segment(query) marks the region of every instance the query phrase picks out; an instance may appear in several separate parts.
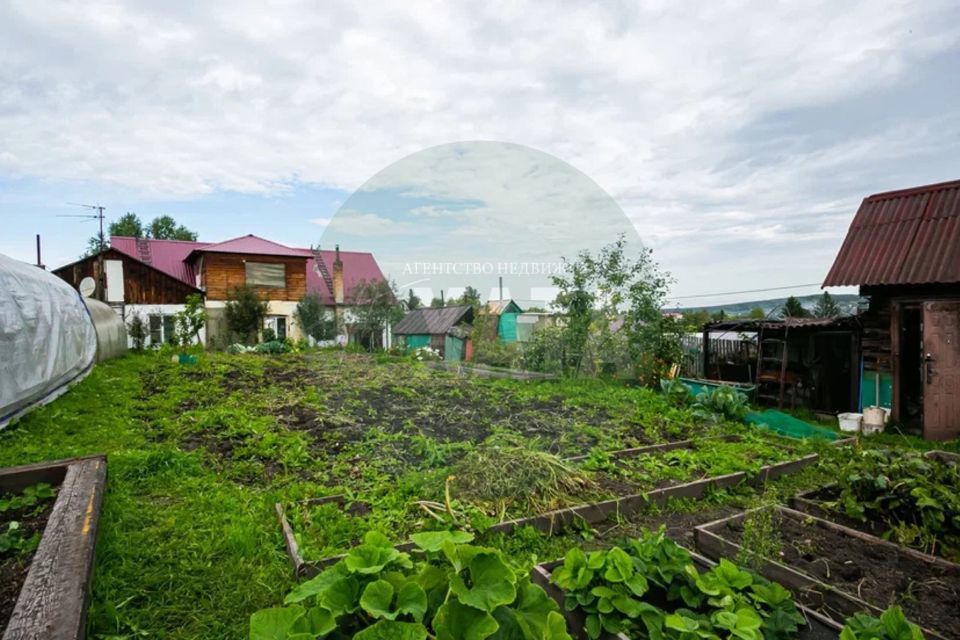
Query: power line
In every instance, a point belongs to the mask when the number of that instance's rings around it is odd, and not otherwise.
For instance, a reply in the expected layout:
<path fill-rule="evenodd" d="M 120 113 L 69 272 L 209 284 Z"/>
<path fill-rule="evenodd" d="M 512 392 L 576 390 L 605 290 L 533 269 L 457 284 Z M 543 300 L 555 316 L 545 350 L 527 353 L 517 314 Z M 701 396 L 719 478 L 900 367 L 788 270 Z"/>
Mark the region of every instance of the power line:
<path fill-rule="evenodd" d="M 812 286 L 821 286 L 821 282 L 813 283 L 767 288 L 747 290 L 692 295 L 680 296 L 671 296 L 670 298 L 674 300 L 714 297 L 752 293 L 757 293 L 791 289 L 805 288 Z"/>

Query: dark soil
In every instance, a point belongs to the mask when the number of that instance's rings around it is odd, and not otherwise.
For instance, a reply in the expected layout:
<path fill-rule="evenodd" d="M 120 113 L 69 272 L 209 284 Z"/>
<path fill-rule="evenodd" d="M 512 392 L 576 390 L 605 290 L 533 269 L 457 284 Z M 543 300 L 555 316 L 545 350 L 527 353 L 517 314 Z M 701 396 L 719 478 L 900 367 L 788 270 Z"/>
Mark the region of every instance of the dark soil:
<path fill-rule="evenodd" d="M 782 517 L 780 524 L 782 547 L 779 561 L 883 609 L 898 603 L 909 619 L 923 627 L 936 631 L 949 638 L 960 638 L 960 569 L 947 568 L 919 561 L 895 549 L 874 544 L 789 517 Z M 742 536 L 742 523 L 737 521 L 718 533 L 738 543 Z"/>
<path fill-rule="evenodd" d="M 5 630 L 19 596 L 20 590 L 30 568 L 34 552 L 16 555 L 12 555 L 0 554 L 0 631 Z M 41 512 L 35 514 L 30 513 L 38 507 L 31 507 L 25 510 L 17 510 L 5 512 L 0 519 L 0 530 L 6 531 L 9 521 L 19 521 L 24 537 L 28 538 L 36 534 L 42 535 L 46 523 L 54 504 L 55 500 L 48 500 Z"/>
<path fill-rule="evenodd" d="M 658 530 L 660 526 L 665 526 L 666 536 L 688 549 L 695 549 L 694 527 L 730 516 L 741 510 L 732 506 L 716 506 L 693 512 L 664 511 L 660 512 L 647 512 L 634 515 L 624 522 L 605 529 L 599 527 L 598 546 L 609 546 L 616 539 L 628 537 L 637 537 L 642 530 Z"/>

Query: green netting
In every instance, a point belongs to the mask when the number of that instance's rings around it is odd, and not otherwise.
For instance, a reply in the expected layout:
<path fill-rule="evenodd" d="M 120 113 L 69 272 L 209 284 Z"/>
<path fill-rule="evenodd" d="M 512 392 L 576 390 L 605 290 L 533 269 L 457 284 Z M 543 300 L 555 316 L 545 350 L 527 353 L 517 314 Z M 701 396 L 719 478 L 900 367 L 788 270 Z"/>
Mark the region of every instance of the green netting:
<path fill-rule="evenodd" d="M 751 412 L 746 415 L 745 422 L 770 430 L 782 435 L 798 438 L 817 438 L 829 440 L 835 440 L 840 436 L 835 432 L 826 428 L 816 426 L 779 411 L 770 409 L 760 412 Z"/>

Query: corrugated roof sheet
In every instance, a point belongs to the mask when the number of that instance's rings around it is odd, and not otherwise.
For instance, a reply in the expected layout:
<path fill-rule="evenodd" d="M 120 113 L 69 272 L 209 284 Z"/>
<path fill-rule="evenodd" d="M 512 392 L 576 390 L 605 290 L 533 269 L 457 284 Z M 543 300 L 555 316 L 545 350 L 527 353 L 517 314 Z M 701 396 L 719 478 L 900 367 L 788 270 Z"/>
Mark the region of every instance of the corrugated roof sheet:
<path fill-rule="evenodd" d="M 496 315 L 500 315 L 505 312 L 513 306 L 517 313 L 522 312 L 522 309 L 511 299 L 506 300 L 490 300 L 484 307 L 484 312 Z"/>
<path fill-rule="evenodd" d="M 343 265 L 344 291 L 345 303 L 349 304 L 353 301 L 355 288 L 363 282 L 380 281 L 385 279 L 383 274 L 373 255 L 365 252 L 340 251 L 341 261 Z M 334 301 L 333 293 L 329 288 L 317 268 L 316 262 L 314 257 L 315 253 L 308 249 L 299 249 L 310 257 L 307 261 L 307 290 L 319 294 L 324 304 L 332 305 Z M 318 251 L 328 272 L 332 276 L 335 257 L 335 251 L 329 250 Z"/>
<path fill-rule="evenodd" d="M 193 265 L 186 262 L 186 258 L 197 248 L 204 247 L 210 243 L 186 241 L 147 239 L 140 239 L 132 237 L 111 236 L 111 246 L 119 251 L 148 264 L 161 271 L 191 286 L 196 286 L 196 280 Z M 137 246 L 145 243 L 148 248 L 146 255 L 142 254 Z"/>
<path fill-rule="evenodd" d="M 877 194 L 865 198 L 853 220 L 836 259 L 824 282 L 824 286 L 861 285 L 882 285 L 960 282 L 960 180 Z"/>
<path fill-rule="evenodd" d="M 292 257 L 304 257 L 303 250 L 293 248 L 250 234 L 243 236 L 217 243 L 209 244 L 197 248 L 197 252 L 207 252 L 261 255 Z"/>
<path fill-rule="evenodd" d="M 467 316 L 472 316 L 472 307 L 468 305 L 460 305 L 450 307 L 422 308 L 411 311 L 393 328 L 394 335 L 402 335 L 445 334 L 462 320 L 471 321 Z"/>

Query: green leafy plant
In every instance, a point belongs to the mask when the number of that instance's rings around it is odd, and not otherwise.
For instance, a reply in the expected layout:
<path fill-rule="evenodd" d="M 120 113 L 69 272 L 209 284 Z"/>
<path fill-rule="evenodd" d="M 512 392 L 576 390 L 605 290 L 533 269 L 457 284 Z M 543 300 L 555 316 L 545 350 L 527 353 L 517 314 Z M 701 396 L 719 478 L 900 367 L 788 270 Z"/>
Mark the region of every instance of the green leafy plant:
<path fill-rule="evenodd" d="M 55 496 L 55 492 L 49 483 L 40 483 L 26 487 L 20 494 L 10 494 L 0 497 L 0 513 L 17 510 L 27 510 L 34 513 L 42 509 L 46 502 Z"/>
<path fill-rule="evenodd" d="M 738 421 L 743 419 L 749 409 L 749 404 L 746 396 L 731 386 L 722 385 L 715 388 L 706 390 L 698 394 L 693 407 L 694 411 L 705 417 L 719 416 L 725 418 Z"/>
<path fill-rule="evenodd" d="M 769 582 L 723 559 L 712 571 L 698 572 L 688 552 L 669 540 L 662 529 L 608 550 L 585 553 L 577 547 L 569 551 L 562 566 L 553 571 L 552 579 L 566 594 L 565 606 L 568 610 L 581 609 L 585 615 L 585 630 L 591 639 L 599 638 L 605 633 L 645 634 L 652 638 L 676 639 L 699 638 L 709 639 L 734 638 L 745 640 L 784 639 L 794 637 L 803 621 L 789 592 L 778 584 Z"/>
<path fill-rule="evenodd" d="M 826 506 L 843 511 L 847 516 L 865 523 L 877 523 L 883 528 L 882 537 L 931 553 L 938 553 L 949 559 L 960 560 L 960 496 L 956 489 L 960 484 L 960 468 L 927 457 L 917 452 L 879 448 L 861 450 L 838 469 L 836 474 L 839 493 L 836 500 L 828 502 Z"/>
<path fill-rule="evenodd" d="M 31 552 L 38 546 L 40 536 L 35 533 L 29 536 L 25 536 L 19 521 L 14 520 L 6 523 L 6 531 L 0 532 L 0 558 L 8 554 L 19 555 Z"/>
<path fill-rule="evenodd" d="M 415 562 L 408 553 L 396 550 L 385 536 L 372 531 L 337 564 L 288 593 L 284 606 L 257 611 L 250 618 L 250 640 L 270 640 L 351 637 L 360 640 L 427 640 L 485 640 L 570 640 L 565 621 L 555 604 L 540 587 L 514 572 L 497 550 L 471 545 L 473 535 L 463 531 L 418 533 L 411 536 L 425 558 Z"/>
<path fill-rule="evenodd" d="M 692 395 L 689 387 L 677 378 L 662 378 L 660 381 L 661 390 L 671 404 L 681 407 L 689 405 L 692 399 Z"/>
<path fill-rule="evenodd" d="M 840 640 L 923 640 L 924 636 L 920 628 L 906 619 L 900 607 L 894 606 L 889 608 L 878 617 L 865 614 L 858 614 L 846 620 L 845 625 L 839 636 Z"/>

